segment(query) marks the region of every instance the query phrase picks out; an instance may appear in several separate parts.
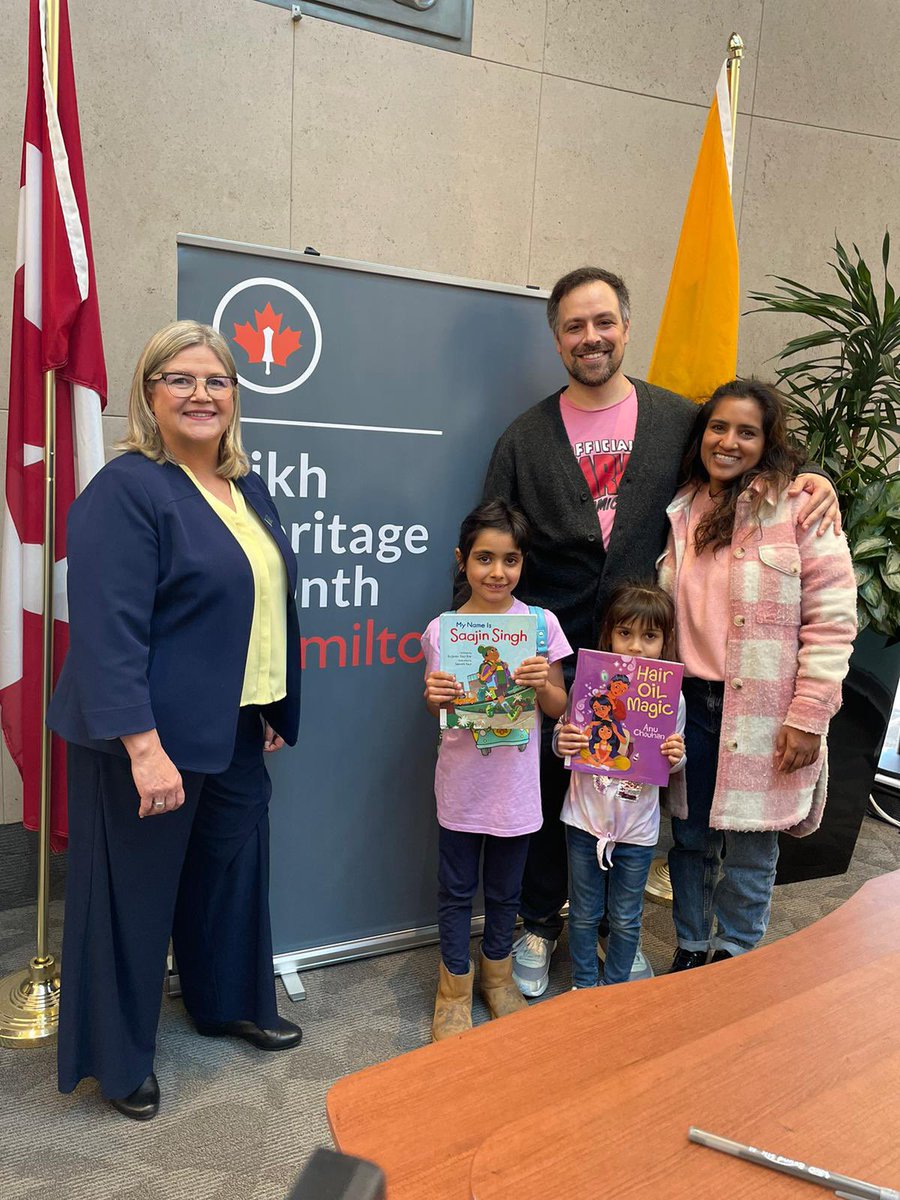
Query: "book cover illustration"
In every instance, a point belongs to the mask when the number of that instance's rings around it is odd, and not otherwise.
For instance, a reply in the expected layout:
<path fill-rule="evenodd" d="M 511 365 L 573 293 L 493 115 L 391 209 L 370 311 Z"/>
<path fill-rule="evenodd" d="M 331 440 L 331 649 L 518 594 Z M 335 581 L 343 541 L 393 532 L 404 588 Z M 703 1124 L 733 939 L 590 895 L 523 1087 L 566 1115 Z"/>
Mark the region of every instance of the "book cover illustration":
<path fill-rule="evenodd" d="M 669 781 L 669 763 L 660 750 L 660 744 L 676 730 L 683 664 L 581 649 L 578 653 L 569 720 L 588 734 L 589 746 L 578 755 L 565 758 L 565 765 L 573 770 L 663 786 Z"/>
<path fill-rule="evenodd" d="M 536 697 L 533 689 L 514 685 L 512 674 L 521 662 L 537 653 L 537 618 L 531 614 L 464 614 L 449 612 L 440 616 L 440 669 L 452 673 L 465 690 L 455 702 L 441 709 L 440 724 L 442 729 L 470 729 L 477 744 L 485 755 L 494 747 L 509 746 L 524 750 L 536 723 Z"/>

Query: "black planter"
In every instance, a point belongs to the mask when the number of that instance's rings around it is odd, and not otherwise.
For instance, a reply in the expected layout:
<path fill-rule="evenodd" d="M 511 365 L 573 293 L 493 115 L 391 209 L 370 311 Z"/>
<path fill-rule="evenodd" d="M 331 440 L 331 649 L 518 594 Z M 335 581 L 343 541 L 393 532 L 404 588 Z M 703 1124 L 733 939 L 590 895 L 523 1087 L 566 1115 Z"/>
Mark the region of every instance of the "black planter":
<path fill-rule="evenodd" d="M 842 874 L 848 869 L 866 808 L 900 676 L 900 641 L 889 646 L 888 639 L 867 629 L 858 636 L 850 662 L 850 669 L 843 686 L 843 706 L 832 722 L 828 733 L 829 763 L 828 797 L 822 824 L 814 834 L 804 838 L 780 837 L 780 852 L 776 885 Z"/>

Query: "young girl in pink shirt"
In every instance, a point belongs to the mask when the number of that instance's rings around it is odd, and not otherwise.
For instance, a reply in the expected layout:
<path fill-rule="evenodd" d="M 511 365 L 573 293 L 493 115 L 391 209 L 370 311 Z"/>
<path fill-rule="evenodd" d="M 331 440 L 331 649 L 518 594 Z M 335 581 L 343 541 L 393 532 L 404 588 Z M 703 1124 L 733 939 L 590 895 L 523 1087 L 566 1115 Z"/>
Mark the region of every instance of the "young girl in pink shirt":
<path fill-rule="evenodd" d="M 493 1018 L 528 1006 L 512 979 L 511 948 L 530 834 L 542 826 L 539 772 L 539 726 L 521 753 L 516 747 L 495 747 L 488 757 L 483 757 L 469 729 L 446 729 L 442 736 L 434 780 L 439 828 L 438 914 L 441 954 L 432 1036 L 435 1041 L 470 1028 L 474 968 L 469 956 L 472 904 L 479 880 L 479 861 L 484 853 L 481 874 L 485 905 L 485 921 L 480 963 L 481 994 Z M 513 596 L 528 548 L 529 532 L 524 515 L 501 500 L 482 503 L 462 523 L 456 555 L 460 576 L 464 575 L 472 594 L 458 609 L 459 613 L 527 615 L 529 608 Z M 539 710 L 555 720 L 565 709 L 566 695 L 560 661 L 572 652 L 555 616 L 545 609 L 538 621 L 546 626 L 546 654 L 526 658 L 513 674 L 515 684 L 535 689 Z M 433 716 L 464 692 L 462 683 L 441 668 L 438 617 L 429 624 L 421 638 L 426 660 L 425 702 Z"/>

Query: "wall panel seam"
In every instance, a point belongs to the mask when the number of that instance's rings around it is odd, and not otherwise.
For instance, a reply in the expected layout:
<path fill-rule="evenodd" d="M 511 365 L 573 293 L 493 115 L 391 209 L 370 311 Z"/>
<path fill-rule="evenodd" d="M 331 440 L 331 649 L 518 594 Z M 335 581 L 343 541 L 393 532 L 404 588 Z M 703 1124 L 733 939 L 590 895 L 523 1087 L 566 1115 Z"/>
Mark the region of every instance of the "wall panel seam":
<path fill-rule="evenodd" d="M 289 142 L 290 150 L 288 211 L 287 243 L 292 246 L 294 233 L 293 220 L 293 211 L 294 201 L 293 188 L 295 148 L 295 138 L 294 129 L 295 119 L 296 63 L 297 41 L 299 34 L 300 21 L 291 21 L 292 35 L 291 73 L 290 88 L 290 138 Z"/>
<path fill-rule="evenodd" d="M 545 75 L 543 68 L 541 71 L 534 154 L 534 165 L 532 190 L 531 213 L 529 225 L 529 236 L 526 268 L 525 283 L 531 283 L 531 277 L 534 227 L 535 223 L 537 178 L 541 138 L 543 88 Z M 542 68 L 546 54 L 546 42 L 549 0 L 545 0 L 545 17 L 542 46 Z"/>
<path fill-rule="evenodd" d="M 740 207 L 740 215 L 738 219 L 737 232 L 738 247 L 740 252 L 741 233 L 743 218 L 743 207 L 747 189 L 747 180 L 750 169 L 750 158 L 752 147 L 752 139 L 753 133 L 754 117 L 751 115 L 748 122 L 747 143 L 747 149 L 745 159 L 745 164 L 741 186 Z"/>
<path fill-rule="evenodd" d="M 709 100 L 705 102 L 696 102 L 625 88 L 618 87 L 608 84 L 603 84 L 571 76 L 555 74 L 551 72 L 543 72 L 544 76 L 563 81 L 577 83 L 602 90 L 645 98 L 660 102 L 696 108 L 704 112 L 709 111 L 715 86 L 711 86 Z M 751 113 L 751 108 L 744 109 L 739 106 L 739 115 L 750 117 Z"/>
<path fill-rule="evenodd" d="M 900 142 L 900 136 L 878 133 L 871 131 L 849 129 L 784 118 L 754 112 L 753 116 L 757 120 L 794 126 L 798 128 L 806 128 L 839 133 L 857 137 L 870 138 L 892 142 Z"/>
<path fill-rule="evenodd" d="M 743 217 L 743 208 L 747 190 L 747 183 L 750 167 L 750 158 L 752 147 L 752 141 L 759 68 L 762 55 L 762 42 L 765 19 L 765 6 L 766 0 L 761 0 L 760 19 L 757 35 L 756 52 L 754 56 L 754 75 L 752 92 L 751 107 L 747 131 L 747 146 L 745 158 L 745 164 L 741 186 L 740 202 L 737 229 L 737 236 L 739 255 Z"/>
<path fill-rule="evenodd" d="M 762 55 L 762 45 L 763 33 L 765 25 L 765 6 L 766 0 L 761 0 L 760 17 L 757 39 L 752 97 L 751 102 L 751 111 L 754 115 L 756 111 L 756 105 L 759 69 Z"/>
<path fill-rule="evenodd" d="M 525 71 L 530 73 L 539 75 L 543 74 L 541 68 L 526 65 L 518 63 L 508 63 L 501 60 L 480 55 L 471 54 L 467 56 L 470 61 L 486 63 L 514 70 Z"/>

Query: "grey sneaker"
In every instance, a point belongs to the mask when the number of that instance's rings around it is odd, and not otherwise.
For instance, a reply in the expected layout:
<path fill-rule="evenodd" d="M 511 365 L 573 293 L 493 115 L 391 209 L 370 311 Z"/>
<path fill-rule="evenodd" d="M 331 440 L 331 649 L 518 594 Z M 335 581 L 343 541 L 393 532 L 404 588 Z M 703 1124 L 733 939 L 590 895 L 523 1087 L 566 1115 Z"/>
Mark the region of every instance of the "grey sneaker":
<path fill-rule="evenodd" d="M 654 977 L 654 972 L 639 943 L 635 955 L 628 982 Z M 608 938 L 598 938 L 597 953 L 601 962 L 605 962 Z"/>
<path fill-rule="evenodd" d="M 548 987 L 550 958 L 557 945 L 555 940 L 547 939 L 537 934 L 526 932 L 514 942 L 512 947 L 513 971 L 513 978 L 521 993 L 527 997 L 537 997 L 543 994 Z"/>
<path fill-rule="evenodd" d="M 632 966 L 628 981 L 632 981 L 654 977 L 654 972 L 649 962 L 645 956 L 639 943 Z"/>

